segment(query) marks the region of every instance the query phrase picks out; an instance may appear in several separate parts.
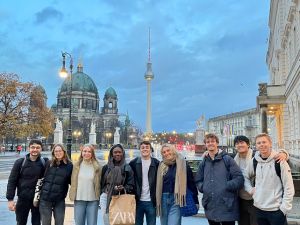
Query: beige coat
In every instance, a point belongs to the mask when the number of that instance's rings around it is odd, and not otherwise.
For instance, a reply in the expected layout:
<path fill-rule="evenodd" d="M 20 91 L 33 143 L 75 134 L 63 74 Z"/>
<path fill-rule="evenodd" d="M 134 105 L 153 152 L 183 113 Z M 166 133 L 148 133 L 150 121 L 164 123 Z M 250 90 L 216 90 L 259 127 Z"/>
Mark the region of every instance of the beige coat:
<path fill-rule="evenodd" d="M 77 190 L 78 182 L 78 176 L 81 162 L 79 161 L 75 163 L 74 162 L 73 169 L 71 179 L 71 185 L 69 193 L 69 197 L 71 201 L 77 200 L 76 199 Z M 95 173 L 94 179 L 94 183 L 95 195 L 98 200 L 100 197 L 100 188 L 101 176 L 102 166 L 97 162 L 99 161 L 93 161 L 93 165 Z"/>

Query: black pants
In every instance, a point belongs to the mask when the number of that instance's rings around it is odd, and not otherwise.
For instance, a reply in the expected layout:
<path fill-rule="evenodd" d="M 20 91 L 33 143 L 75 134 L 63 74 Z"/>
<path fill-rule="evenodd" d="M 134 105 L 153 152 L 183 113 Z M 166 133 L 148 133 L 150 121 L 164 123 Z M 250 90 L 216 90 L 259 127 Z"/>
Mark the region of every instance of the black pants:
<path fill-rule="evenodd" d="M 240 218 L 238 222 L 239 225 L 257 225 L 256 218 L 256 209 L 253 205 L 253 200 L 246 200 L 239 198 L 240 216 Z"/>
<path fill-rule="evenodd" d="M 287 224 L 287 220 L 285 215 L 280 210 L 274 211 L 264 211 L 256 208 L 256 212 L 257 220 L 258 225 L 285 225 Z"/>
<path fill-rule="evenodd" d="M 38 207 L 34 207 L 32 202 L 34 201 L 32 200 L 24 200 L 19 198 L 17 201 L 16 208 L 16 212 L 15 210 L 16 215 L 17 225 L 26 225 L 27 223 L 27 222 L 29 211 L 31 211 L 31 221 L 32 225 L 39 225 L 41 224 L 40 217 L 39 209 Z"/>
<path fill-rule="evenodd" d="M 209 220 L 208 219 L 209 225 L 235 225 L 235 221 L 231 221 L 221 222 L 216 222 Z"/>

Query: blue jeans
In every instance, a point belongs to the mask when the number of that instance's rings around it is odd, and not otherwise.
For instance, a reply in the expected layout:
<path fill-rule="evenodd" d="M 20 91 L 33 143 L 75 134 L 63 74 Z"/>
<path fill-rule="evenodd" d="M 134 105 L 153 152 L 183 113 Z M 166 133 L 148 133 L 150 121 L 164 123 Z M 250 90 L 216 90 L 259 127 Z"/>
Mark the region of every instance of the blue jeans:
<path fill-rule="evenodd" d="M 64 224 L 65 208 L 65 203 L 64 199 L 58 202 L 50 202 L 42 200 L 40 200 L 39 207 L 41 217 L 42 221 L 42 225 L 51 225 L 52 213 L 53 212 L 54 219 L 55 223 L 55 225 L 62 225 Z"/>
<path fill-rule="evenodd" d="M 160 221 L 161 221 L 161 225 L 181 225 L 181 214 L 179 205 L 176 205 L 174 199 L 174 193 L 163 193 L 162 196 L 161 212 Z"/>
<path fill-rule="evenodd" d="M 78 225 L 85 225 L 85 223 L 88 225 L 97 225 L 97 216 L 98 212 L 99 202 L 98 200 L 94 201 L 81 201 L 75 200 L 74 203 L 74 214 L 75 224 Z"/>
<path fill-rule="evenodd" d="M 136 221 L 135 225 L 143 225 L 144 219 L 144 215 L 146 215 L 146 219 L 147 225 L 156 225 L 156 210 L 151 201 L 138 201 L 136 207 Z"/>

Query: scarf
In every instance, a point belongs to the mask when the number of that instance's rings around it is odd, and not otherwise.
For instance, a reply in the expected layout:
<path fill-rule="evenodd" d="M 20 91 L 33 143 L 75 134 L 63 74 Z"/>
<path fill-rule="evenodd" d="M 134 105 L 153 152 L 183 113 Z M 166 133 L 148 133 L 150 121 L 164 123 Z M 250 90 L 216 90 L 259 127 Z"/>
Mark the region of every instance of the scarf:
<path fill-rule="evenodd" d="M 105 182 L 106 184 L 105 189 L 107 194 L 107 198 L 106 213 L 108 213 L 109 209 L 109 207 L 112 195 L 113 195 L 115 185 L 116 186 L 123 185 L 124 183 L 124 178 L 123 173 L 125 165 L 125 153 L 123 149 L 123 157 L 119 164 L 117 165 L 115 165 L 112 154 L 113 148 L 110 151 L 108 162 L 107 167 L 108 165 L 108 168 L 104 176 Z"/>
<path fill-rule="evenodd" d="M 163 159 L 158 168 L 157 175 L 156 197 L 157 207 L 157 216 L 160 216 L 161 212 L 161 204 L 162 194 L 163 182 L 163 178 L 166 174 L 170 165 L 172 165 L 176 163 L 176 170 L 175 183 L 174 194 L 175 204 L 179 205 L 180 207 L 185 206 L 186 202 L 187 177 L 186 174 L 186 162 L 182 156 L 176 152 L 174 152 L 174 159 L 170 160 Z"/>

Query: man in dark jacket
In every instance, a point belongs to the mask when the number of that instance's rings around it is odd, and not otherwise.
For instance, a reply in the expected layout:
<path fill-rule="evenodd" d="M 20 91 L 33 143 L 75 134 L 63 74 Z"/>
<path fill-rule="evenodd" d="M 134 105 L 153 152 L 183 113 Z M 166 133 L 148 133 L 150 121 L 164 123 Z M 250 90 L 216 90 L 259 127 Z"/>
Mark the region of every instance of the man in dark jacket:
<path fill-rule="evenodd" d="M 15 211 L 16 217 L 17 225 L 26 225 L 29 212 L 31 209 L 31 217 L 32 225 L 40 225 L 40 216 L 39 209 L 33 206 L 33 200 L 35 191 L 35 187 L 38 179 L 42 177 L 44 173 L 44 168 L 45 160 L 41 158 L 40 153 L 42 149 L 42 142 L 39 140 L 31 140 L 29 144 L 29 154 L 27 154 L 25 158 L 21 158 L 15 161 L 14 165 L 11 171 L 8 181 L 6 197 L 8 201 L 8 207 L 10 211 Z M 18 199 L 16 205 L 14 200 L 16 188 Z"/>
<path fill-rule="evenodd" d="M 208 151 L 208 155 L 204 156 L 203 160 L 200 165 L 195 180 L 199 191 L 203 193 L 202 204 L 204 208 L 206 216 L 210 225 L 234 225 L 239 218 L 238 192 L 243 186 L 244 180 L 242 172 L 234 160 L 225 152 L 218 149 L 219 138 L 214 134 L 206 134 L 204 142 Z"/>
<path fill-rule="evenodd" d="M 136 210 L 136 221 L 135 225 L 143 225 L 144 214 L 146 216 L 146 220 L 148 225 L 156 225 L 156 184 L 157 170 L 159 165 L 159 161 L 151 156 L 152 145 L 147 141 L 143 141 L 140 145 L 140 151 L 141 157 L 137 157 L 129 163 L 134 173 L 136 192 L 137 207 Z"/>

